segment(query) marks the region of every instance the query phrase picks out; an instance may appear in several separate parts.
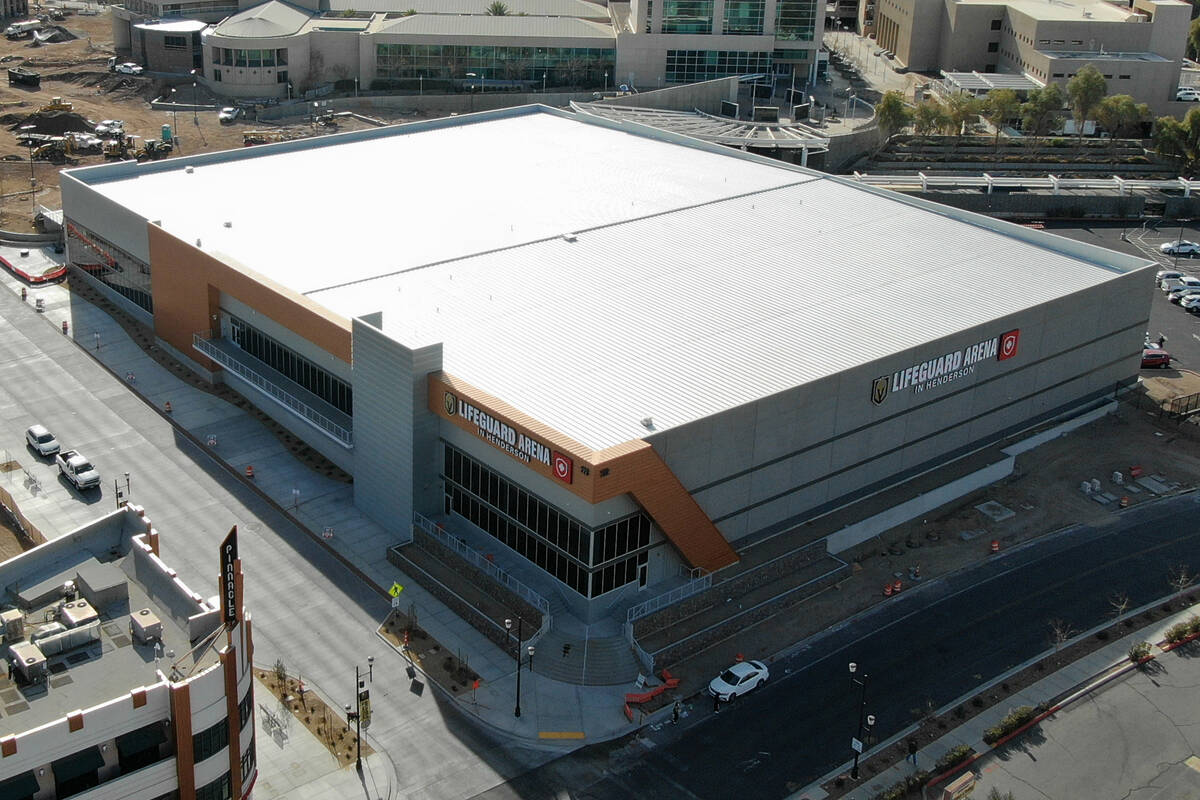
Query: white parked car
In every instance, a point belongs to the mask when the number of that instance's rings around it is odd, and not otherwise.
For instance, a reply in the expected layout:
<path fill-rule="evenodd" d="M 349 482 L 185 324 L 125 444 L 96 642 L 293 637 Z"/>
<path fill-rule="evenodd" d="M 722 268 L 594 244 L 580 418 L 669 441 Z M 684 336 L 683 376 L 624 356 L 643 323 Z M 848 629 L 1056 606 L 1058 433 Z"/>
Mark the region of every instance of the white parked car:
<path fill-rule="evenodd" d="M 1200 101 L 1200 90 L 1190 87 L 1181 87 L 1177 90 L 1176 99 L 1178 101 L 1193 102 Z"/>
<path fill-rule="evenodd" d="M 243 110 L 237 107 L 226 107 L 221 109 L 218 115 L 219 122 L 224 123 L 230 123 L 241 116 L 242 116 Z"/>
<path fill-rule="evenodd" d="M 1173 279 L 1181 277 L 1186 274 L 1176 270 L 1168 270 L 1164 269 L 1157 272 L 1155 282 L 1156 286 L 1161 287 L 1163 281 L 1169 279 Z"/>
<path fill-rule="evenodd" d="M 1200 293 L 1196 293 L 1183 298 L 1180 303 L 1181 307 L 1193 313 L 1200 313 Z"/>
<path fill-rule="evenodd" d="M 144 71 L 143 67 L 137 64 L 130 62 L 127 62 L 116 65 L 115 70 L 118 73 L 132 75 L 142 75 Z"/>
<path fill-rule="evenodd" d="M 1169 293 L 1168 296 L 1169 301 L 1178 305 L 1186 297 L 1195 294 L 1200 293 L 1200 288 L 1196 287 L 1182 287 Z"/>
<path fill-rule="evenodd" d="M 1164 279 L 1161 284 L 1163 293 L 1169 294 L 1174 291 L 1181 288 L 1200 287 L 1200 279 L 1189 275 L 1185 275 L 1180 277 L 1171 279 Z"/>
<path fill-rule="evenodd" d="M 28 428 L 25 435 L 29 446 L 43 456 L 54 455 L 60 451 L 60 444 L 44 425 L 36 424 Z"/>
<path fill-rule="evenodd" d="M 716 678 L 711 681 L 708 688 L 709 694 L 724 702 L 751 691 L 767 681 L 769 677 L 769 669 L 760 661 L 746 661 L 736 663 L 724 671 Z"/>
<path fill-rule="evenodd" d="M 1192 255 L 1200 253 L 1200 244 L 1191 241 L 1183 240 L 1178 240 L 1160 245 L 1160 252 L 1169 255 Z"/>

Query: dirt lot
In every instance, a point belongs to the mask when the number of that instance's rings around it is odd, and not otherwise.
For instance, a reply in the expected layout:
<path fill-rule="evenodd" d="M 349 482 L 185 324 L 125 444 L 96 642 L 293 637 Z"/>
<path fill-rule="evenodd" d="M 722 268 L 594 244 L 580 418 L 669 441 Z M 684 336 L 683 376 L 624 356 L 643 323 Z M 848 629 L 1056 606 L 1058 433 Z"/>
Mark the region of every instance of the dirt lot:
<path fill-rule="evenodd" d="M 103 6 L 99 16 L 70 15 L 58 25 L 77 36 L 76 40 L 33 47 L 29 40 L 10 41 L 0 36 L 0 63 L 5 69 L 20 66 L 42 74 L 40 89 L 0 83 L 0 185 L 0 230 L 32 231 L 33 208 L 29 192 L 31 170 L 28 150 L 17 143 L 14 128 L 56 96 L 73 104 L 74 112 L 93 122 L 108 119 L 124 120 L 126 132 L 147 139 L 159 138 L 162 125 L 177 123 L 182 155 L 243 147 L 243 131 L 258 129 L 282 130 L 292 135 L 314 135 L 314 128 L 306 121 L 286 126 L 254 122 L 252 114 L 227 126 L 219 123 L 216 111 L 179 111 L 173 116 L 171 112 L 152 110 L 149 101 L 170 93 L 172 81 L 108 73 L 106 60 L 113 55 L 111 20 Z M 61 207 L 58 174 L 63 167 L 104 163 L 104 156 L 79 154 L 63 165 L 36 160 L 31 169 L 38 184 L 36 203 L 52 208 Z M 315 132 L 326 134 L 371 127 L 366 121 L 341 119 L 336 127 L 322 127 Z M 191 104 L 194 96 L 190 80 L 182 76 L 176 81 L 178 102 Z M 196 102 L 216 106 L 231 103 L 210 94 L 201 86 L 196 91 Z M 387 122 L 412 120 L 412 114 L 387 118 L 373 110 L 370 116 Z"/>

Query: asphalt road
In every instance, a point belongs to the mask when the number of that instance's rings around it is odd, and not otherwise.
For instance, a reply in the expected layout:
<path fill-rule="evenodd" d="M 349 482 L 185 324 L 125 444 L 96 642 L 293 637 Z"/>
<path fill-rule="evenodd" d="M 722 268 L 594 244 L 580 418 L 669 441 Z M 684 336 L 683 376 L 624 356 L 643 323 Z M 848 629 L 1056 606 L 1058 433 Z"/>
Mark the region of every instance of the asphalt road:
<path fill-rule="evenodd" d="M 487 798 L 623 798 L 628 796 L 720 798 L 753 794 L 768 798 L 788 796 L 850 758 L 850 737 L 857 732 L 859 689 L 850 685 L 847 664 L 854 660 L 867 675 L 867 711 L 877 717 L 876 736 L 881 742 L 909 725 L 924 709 L 940 707 L 1047 649 L 1051 641 L 1049 620 L 1062 618 L 1077 630 L 1086 630 L 1112 614 L 1108 598 L 1116 591 L 1127 592 L 1135 608 L 1168 593 L 1167 574 L 1172 564 L 1196 562 L 1200 523 L 1196 516 L 1200 495 L 1187 495 L 1133 508 L 1099 526 L 1081 526 L 987 562 L 973 570 L 931 583 L 848 623 L 772 665 L 772 682 L 714 715 L 708 702 L 697 698 L 687 719 L 677 726 L 666 724 L 620 746 L 587 748 L 480 795 Z"/>
<path fill-rule="evenodd" d="M 470 796 L 547 758 L 543 753 L 529 753 L 481 731 L 435 691 L 414 692 L 400 659 L 373 634 L 389 604 L 265 501 L 233 479 L 118 380 L 10 292 L 0 290 L 0 445 L 40 475 L 46 500 L 60 519 L 81 525 L 114 508 L 111 478 L 125 468 L 132 471 L 132 499 L 143 505 L 161 533 L 164 560 L 193 588 L 206 596 L 216 593 L 218 543 L 233 524 L 239 525 L 239 545 L 245 573 L 245 603 L 254 620 L 255 660 L 261 667 L 281 658 L 291 673 L 300 672 L 309 685 L 339 706 L 353 696 L 355 666 L 376 655 L 372 689 L 373 719 L 369 734 L 393 761 L 403 797 L 457 798 Z M 86 453 L 104 474 L 101 489 L 81 496 L 57 477 L 51 463 L 34 459 L 24 445 L 23 428 L 35 419 L 44 423 L 64 441 Z M 267 737 L 259 737 L 259 747 L 271 746 Z"/>

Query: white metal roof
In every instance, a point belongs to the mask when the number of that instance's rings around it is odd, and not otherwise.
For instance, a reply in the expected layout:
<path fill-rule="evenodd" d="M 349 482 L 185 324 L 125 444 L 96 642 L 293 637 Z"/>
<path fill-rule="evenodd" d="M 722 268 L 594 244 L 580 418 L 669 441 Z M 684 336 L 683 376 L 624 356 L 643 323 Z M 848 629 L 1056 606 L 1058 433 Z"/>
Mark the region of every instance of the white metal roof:
<path fill-rule="evenodd" d="M 231 16 L 218 24 L 214 30 L 215 35 L 242 38 L 267 38 L 287 36 L 297 33 L 310 19 L 311 14 L 291 6 L 279 0 L 273 0 L 245 10 Z"/>
<path fill-rule="evenodd" d="M 1009 89 L 1017 91 L 1030 91 L 1042 88 L 1044 83 L 1025 75 L 1002 73 L 952 72 L 941 71 L 943 75 L 952 88 L 964 91 L 990 91 L 994 89 Z"/>
<path fill-rule="evenodd" d="M 201 156 L 192 174 L 184 173 L 186 158 L 140 165 L 112 165 L 68 171 L 101 193 L 212 253 L 300 291 L 345 318 L 382 311 L 384 331 L 409 346 L 443 342 L 444 369 L 596 450 L 647 435 L 639 420 L 650 415 L 661 431 L 992 320 L 1114 277 L 1142 262 L 1105 251 L 966 215 L 711 145 L 683 146 L 646 127 L 512 109 L 470 125 L 470 117 Z M 870 285 L 851 279 L 868 264 Z"/>
<path fill-rule="evenodd" d="M 610 105 L 602 102 L 580 103 L 571 101 L 571 109 L 577 112 L 614 120 L 643 124 L 715 143 L 761 149 L 807 149 L 813 152 L 824 152 L 828 150 L 829 138 L 807 125 L 791 123 L 787 124 L 747 121 L 718 116 L 697 110 L 689 111 Z"/>
<path fill-rule="evenodd" d="M 611 24 L 571 17 L 506 15 L 502 16 L 429 14 L 417 14 L 389 20 L 377 29 L 379 34 L 426 35 L 442 38 L 461 36 L 484 37 L 490 36 L 508 39 L 529 39 L 533 38 L 560 39 L 566 38 L 598 40 L 582 43 L 581 46 L 615 48 L 616 36 Z"/>
<path fill-rule="evenodd" d="M 359 12 L 402 12 L 413 10 L 420 14 L 447 14 L 456 15 L 467 14 L 484 15 L 494 0 L 330 0 L 329 9 L 334 12 L 345 9 L 352 9 Z M 568 16 L 585 18 L 608 19 L 608 10 L 604 5 L 586 0 L 507 0 L 508 17 L 524 14 L 538 16 Z"/>

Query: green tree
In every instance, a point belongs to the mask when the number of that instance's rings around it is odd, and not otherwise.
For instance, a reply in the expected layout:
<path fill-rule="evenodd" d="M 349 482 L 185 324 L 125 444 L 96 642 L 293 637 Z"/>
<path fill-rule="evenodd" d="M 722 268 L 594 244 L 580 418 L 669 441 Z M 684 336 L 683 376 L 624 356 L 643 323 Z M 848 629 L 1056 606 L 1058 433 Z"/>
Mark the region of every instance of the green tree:
<path fill-rule="evenodd" d="M 979 102 L 977 98 L 968 94 L 961 93 L 952 95 L 946 100 L 945 108 L 947 119 L 947 128 L 951 134 L 957 138 L 962 136 L 964 127 L 969 120 L 978 114 Z"/>
<path fill-rule="evenodd" d="M 902 93 L 893 90 L 885 93 L 876 107 L 876 119 L 885 139 L 904 128 L 912 121 L 913 113 L 905 102 Z"/>
<path fill-rule="evenodd" d="M 1107 93 L 1107 84 L 1100 72 L 1089 63 L 1082 68 L 1068 81 L 1067 88 L 1080 145 L 1082 144 L 1083 126 Z"/>
<path fill-rule="evenodd" d="M 941 103 L 934 99 L 929 99 L 918 104 L 913 113 L 913 123 L 916 134 L 920 136 L 926 136 L 946 128 L 948 124 L 948 118 L 945 110 Z"/>
<path fill-rule="evenodd" d="M 1200 18 L 1192 20 L 1189 29 L 1188 40 L 1188 55 L 1194 59 L 1200 51 Z"/>
<path fill-rule="evenodd" d="M 1140 133 L 1142 123 L 1149 119 L 1150 112 L 1147 104 L 1137 104 L 1130 95 L 1117 95 L 1104 98 L 1097 106 L 1095 112 L 1096 119 L 1110 134 L 1113 138 L 1134 136 Z"/>
<path fill-rule="evenodd" d="M 1165 116 L 1157 119 L 1154 125 L 1152 135 L 1155 151 L 1159 156 L 1178 157 L 1187 157 L 1186 144 L 1186 133 L 1182 122 L 1174 117 Z"/>
<path fill-rule="evenodd" d="M 504 16 L 509 14 L 509 10 L 506 4 L 500 0 L 495 0 L 486 8 L 486 14 L 493 16 Z"/>
<path fill-rule="evenodd" d="M 981 113 L 995 129 L 994 145 L 998 147 L 998 141 L 1001 129 L 1005 123 L 1018 116 L 1021 104 L 1018 96 L 1013 90 L 1007 89 L 991 90 L 981 102 Z"/>
<path fill-rule="evenodd" d="M 1049 84 L 1044 88 L 1030 91 L 1020 110 L 1023 131 L 1027 136 L 1041 137 L 1056 129 L 1061 122 L 1064 99 L 1060 87 L 1056 84 Z"/>

